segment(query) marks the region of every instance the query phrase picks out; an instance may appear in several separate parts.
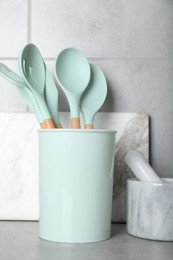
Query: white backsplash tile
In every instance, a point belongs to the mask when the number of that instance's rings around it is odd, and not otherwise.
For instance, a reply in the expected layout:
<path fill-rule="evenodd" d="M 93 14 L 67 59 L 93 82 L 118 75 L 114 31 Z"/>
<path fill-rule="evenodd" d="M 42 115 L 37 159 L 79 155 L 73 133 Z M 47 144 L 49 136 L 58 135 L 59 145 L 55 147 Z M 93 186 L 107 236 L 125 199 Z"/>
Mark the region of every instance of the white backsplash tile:
<path fill-rule="evenodd" d="M 26 0 L 2 0 L 4 1 L 0 1 L 0 57 L 18 57 L 19 53 L 21 49 L 27 42 L 27 38 L 28 32 L 27 33 L 28 24 L 27 26 L 28 12 L 28 1 Z"/>

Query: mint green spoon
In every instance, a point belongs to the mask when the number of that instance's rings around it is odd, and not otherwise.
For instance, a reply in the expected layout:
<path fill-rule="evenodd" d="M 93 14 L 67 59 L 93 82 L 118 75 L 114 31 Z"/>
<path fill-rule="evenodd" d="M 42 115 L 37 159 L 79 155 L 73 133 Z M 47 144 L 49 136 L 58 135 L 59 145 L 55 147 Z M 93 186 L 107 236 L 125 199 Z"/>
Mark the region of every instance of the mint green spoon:
<path fill-rule="evenodd" d="M 57 80 L 59 84 L 63 90 L 68 100 L 70 108 L 71 116 L 71 127 L 74 128 L 80 128 L 79 109 L 80 99 L 82 94 L 86 88 L 89 82 L 90 76 L 90 67 L 88 62 L 86 58 L 82 52 L 77 49 L 73 48 L 68 48 L 61 51 L 56 60 L 55 69 L 55 73 Z"/>
<path fill-rule="evenodd" d="M 24 47 L 24 48 L 19 57 L 18 63 L 19 71 L 22 77 L 32 92 L 35 98 L 36 99 L 41 111 L 43 119 L 42 127 L 45 128 L 55 128 L 55 125 L 50 115 L 50 113 L 47 107 L 44 96 L 45 80 L 45 65 L 41 55 L 37 47 L 33 44 L 29 44 Z"/>
<path fill-rule="evenodd" d="M 10 82 L 15 85 L 16 85 L 19 92 L 25 103 L 31 108 L 35 111 L 37 118 L 40 123 L 43 121 L 41 113 L 37 102 L 31 91 L 23 80 L 14 72 L 5 65 L 1 63 L 0 64 L 0 75 L 2 76 Z"/>
<path fill-rule="evenodd" d="M 51 116 L 52 117 L 57 128 L 62 128 L 62 126 L 59 119 L 58 108 L 58 90 L 53 79 L 51 74 L 46 66 L 45 64 L 46 74 L 46 75 L 45 94 L 44 92 L 46 103 L 49 109 Z"/>
<path fill-rule="evenodd" d="M 93 120 L 96 113 L 104 103 L 107 93 L 107 85 L 105 77 L 103 73 L 99 67 L 93 64 L 90 64 L 91 72 L 91 76 L 90 81 L 88 85 L 81 98 L 81 102 L 80 105 L 84 118 L 85 128 L 92 129 L 93 127 Z"/>

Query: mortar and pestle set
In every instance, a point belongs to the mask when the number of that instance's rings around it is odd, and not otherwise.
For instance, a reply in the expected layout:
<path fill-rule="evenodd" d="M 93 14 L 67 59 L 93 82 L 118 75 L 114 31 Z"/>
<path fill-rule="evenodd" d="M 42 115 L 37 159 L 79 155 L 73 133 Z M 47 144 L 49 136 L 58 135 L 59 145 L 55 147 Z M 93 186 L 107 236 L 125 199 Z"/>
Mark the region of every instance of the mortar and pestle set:
<path fill-rule="evenodd" d="M 153 240 L 166 241 L 173 241 L 173 179 L 169 178 L 160 178 L 157 174 L 152 168 L 146 161 L 144 157 L 137 151 L 133 150 L 126 155 L 125 160 L 128 166 L 137 178 L 129 179 L 127 182 L 127 229 L 128 233 L 134 236 L 141 238 Z"/>

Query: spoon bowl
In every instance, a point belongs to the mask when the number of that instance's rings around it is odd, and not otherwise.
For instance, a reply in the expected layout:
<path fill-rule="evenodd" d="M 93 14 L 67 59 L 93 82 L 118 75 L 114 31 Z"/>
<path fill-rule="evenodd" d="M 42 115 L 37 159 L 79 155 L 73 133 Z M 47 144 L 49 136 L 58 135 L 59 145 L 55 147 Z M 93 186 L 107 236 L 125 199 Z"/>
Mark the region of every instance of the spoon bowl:
<path fill-rule="evenodd" d="M 19 57 L 18 63 L 19 71 L 29 88 L 32 92 L 36 99 L 41 111 L 43 119 L 43 122 L 41 126 L 43 128 L 55 128 L 55 125 L 50 115 L 50 113 L 47 107 L 44 96 L 45 80 L 45 65 L 41 55 L 37 47 L 33 44 L 29 44 L 24 47 L 24 48 Z"/>
<path fill-rule="evenodd" d="M 58 56 L 56 60 L 55 69 L 55 74 L 58 82 L 60 86 L 63 90 L 68 100 L 70 108 L 71 116 L 71 127 L 74 128 L 80 128 L 79 112 L 79 108 L 80 100 L 82 94 L 86 88 L 89 82 L 90 78 L 90 67 L 88 62 L 86 58 L 82 52 L 77 49 L 73 48 L 67 48 L 62 51 Z"/>
<path fill-rule="evenodd" d="M 90 81 L 88 85 L 81 98 L 81 102 L 80 106 L 84 117 L 85 126 L 83 127 L 90 129 L 94 128 L 93 127 L 93 120 L 96 113 L 104 103 L 107 93 L 107 85 L 105 77 L 103 73 L 99 67 L 93 64 L 90 64 L 91 72 L 91 76 Z"/>
<path fill-rule="evenodd" d="M 33 44 L 28 44 L 24 49 L 22 52 L 21 57 L 21 61 L 23 62 L 18 64 L 22 66 L 22 69 L 20 66 L 20 72 L 27 78 L 27 82 L 35 89 L 40 93 L 42 93 L 44 92 L 45 80 L 45 67 L 44 62 L 40 53 L 37 47 Z"/>

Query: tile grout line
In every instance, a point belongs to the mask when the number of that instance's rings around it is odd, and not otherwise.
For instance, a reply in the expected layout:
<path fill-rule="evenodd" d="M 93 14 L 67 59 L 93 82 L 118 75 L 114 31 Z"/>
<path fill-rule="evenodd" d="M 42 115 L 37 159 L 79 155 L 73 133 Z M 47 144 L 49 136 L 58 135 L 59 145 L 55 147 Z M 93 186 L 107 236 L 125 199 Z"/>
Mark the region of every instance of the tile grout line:
<path fill-rule="evenodd" d="M 6 61 L 10 60 L 9 61 L 17 60 L 19 58 L 17 57 L 0 57 L 0 60 L 8 60 Z"/>
<path fill-rule="evenodd" d="M 159 57 L 161 58 L 157 57 L 128 57 L 130 58 L 126 57 L 114 57 L 110 58 L 102 57 L 104 58 L 100 57 L 88 57 L 88 59 L 103 60 L 130 60 L 128 61 L 133 60 L 173 60 L 173 58 Z"/>
<path fill-rule="evenodd" d="M 28 14 L 27 29 L 27 43 L 30 43 L 31 41 L 31 15 L 32 9 L 31 0 L 28 0 Z"/>
<path fill-rule="evenodd" d="M 102 57 L 104 58 L 92 57 L 87 57 L 88 59 L 95 60 L 103 60 L 107 61 L 111 60 L 109 61 L 114 60 L 112 61 L 116 60 L 115 61 L 127 60 L 131 61 L 136 60 L 142 61 L 143 60 L 159 60 L 163 61 L 161 60 L 165 61 L 163 60 L 170 61 L 168 60 L 172 61 L 173 59 L 173 58 L 134 58 L 136 57 L 132 58 L 121 58 L 123 57 L 117 58 L 119 57 L 108 58 Z M 50 61 L 55 60 L 56 57 L 44 57 L 45 60 Z"/>
<path fill-rule="evenodd" d="M 117 57 L 110 58 L 106 58 L 102 57 L 104 58 L 92 57 L 87 57 L 88 59 L 95 60 L 112 61 L 118 61 L 125 60 L 123 61 L 130 60 L 128 61 L 139 60 L 139 61 L 146 60 L 151 60 L 170 61 L 168 60 L 172 61 L 173 59 L 173 58 L 134 58 L 136 57 L 132 58 L 121 58 L 123 57 L 119 58 Z M 0 60 L 16 60 L 19 58 L 17 57 L 0 57 Z M 43 57 L 44 59 L 48 61 L 52 61 L 55 60 L 56 57 Z M 27 43 L 28 41 L 28 44 L 31 40 L 31 37 L 28 37 Z"/>

